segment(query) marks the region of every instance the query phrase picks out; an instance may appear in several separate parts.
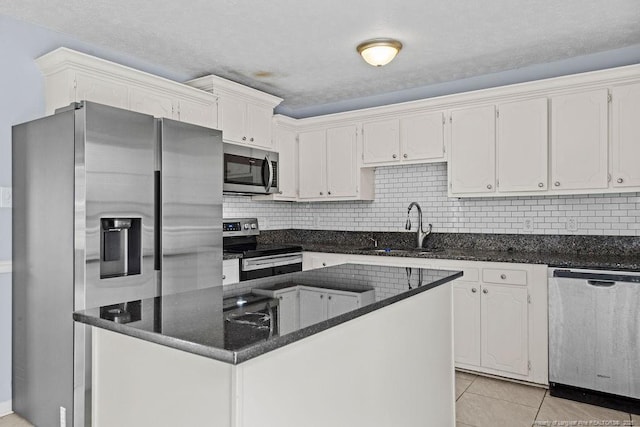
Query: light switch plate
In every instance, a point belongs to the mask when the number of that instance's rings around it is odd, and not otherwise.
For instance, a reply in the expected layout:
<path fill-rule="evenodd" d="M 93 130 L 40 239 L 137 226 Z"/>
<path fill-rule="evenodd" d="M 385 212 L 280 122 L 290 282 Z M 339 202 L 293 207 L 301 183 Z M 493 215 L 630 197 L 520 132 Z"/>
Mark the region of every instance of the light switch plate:
<path fill-rule="evenodd" d="M 574 217 L 570 218 L 567 218 L 566 225 L 567 232 L 568 231 L 577 231 L 577 219 Z"/>
<path fill-rule="evenodd" d="M 524 218 L 523 223 L 523 231 L 529 233 L 533 232 L 534 225 L 533 224 L 533 219 L 531 218 Z"/>
<path fill-rule="evenodd" d="M 0 187 L 0 207 L 3 208 L 11 208 L 12 206 L 12 188 L 10 187 Z"/>

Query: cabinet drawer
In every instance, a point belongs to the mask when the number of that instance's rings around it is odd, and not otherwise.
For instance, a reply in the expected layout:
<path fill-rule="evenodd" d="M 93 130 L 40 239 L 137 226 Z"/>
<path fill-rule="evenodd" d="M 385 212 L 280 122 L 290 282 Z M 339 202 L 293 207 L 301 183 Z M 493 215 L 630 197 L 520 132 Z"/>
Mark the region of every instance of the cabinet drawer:
<path fill-rule="evenodd" d="M 457 281 L 472 282 L 479 282 L 479 269 L 477 268 L 456 266 L 454 265 L 447 265 L 445 266 L 437 265 L 432 268 L 434 268 L 442 270 L 463 271 L 463 277 L 456 279 Z"/>
<path fill-rule="evenodd" d="M 483 282 L 490 283 L 505 284 L 520 285 L 527 286 L 527 274 L 526 270 L 495 269 L 483 269 L 482 276 Z"/>

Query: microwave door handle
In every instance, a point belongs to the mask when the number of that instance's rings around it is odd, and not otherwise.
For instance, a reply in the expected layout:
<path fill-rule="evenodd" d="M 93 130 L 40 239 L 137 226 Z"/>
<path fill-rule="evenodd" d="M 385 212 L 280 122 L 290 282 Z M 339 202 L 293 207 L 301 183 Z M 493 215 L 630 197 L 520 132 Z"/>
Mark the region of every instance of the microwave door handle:
<path fill-rule="evenodd" d="M 268 178 L 266 183 L 265 184 L 265 188 L 266 192 L 269 192 L 272 186 L 273 182 L 273 167 L 268 155 L 265 155 L 265 157 L 264 161 L 265 161 L 268 168 Z"/>

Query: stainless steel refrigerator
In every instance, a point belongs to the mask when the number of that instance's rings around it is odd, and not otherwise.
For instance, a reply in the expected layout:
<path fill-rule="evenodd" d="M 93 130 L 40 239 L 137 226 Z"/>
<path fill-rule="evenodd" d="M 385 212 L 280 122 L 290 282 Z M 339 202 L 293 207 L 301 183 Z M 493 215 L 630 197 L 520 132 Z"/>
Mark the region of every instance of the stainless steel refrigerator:
<path fill-rule="evenodd" d="M 13 127 L 13 410 L 36 425 L 90 426 L 90 328 L 72 322 L 72 311 L 207 287 L 222 286 L 222 139 L 220 131 L 83 101 L 50 116 Z"/>

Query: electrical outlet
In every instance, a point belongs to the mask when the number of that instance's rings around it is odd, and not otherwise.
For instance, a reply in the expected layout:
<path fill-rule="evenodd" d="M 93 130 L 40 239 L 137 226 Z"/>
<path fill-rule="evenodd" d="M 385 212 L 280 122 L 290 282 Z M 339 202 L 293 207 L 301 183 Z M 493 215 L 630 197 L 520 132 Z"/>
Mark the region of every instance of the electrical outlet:
<path fill-rule="evenodd" d="M 10 187 L 0 187 L 0 207 L 11 208 L 12 206 L 12 188 Z"/>
<path fill-rule="evenodd" d="M 571 231 L 573 232 L 577 231 L 578 228 L 577 219 L 574 217 L 570 218 L 567 218 L 566 225 L 566 227 L 567 231 Z"/>
<path fill-rule="evenodd" d="M 533 224 L 533 219 L 531 218 L 524 218 L 523 222 L 523 226 L 522 228 L 524 232 L 533 232 L 534 225 Z"/>

